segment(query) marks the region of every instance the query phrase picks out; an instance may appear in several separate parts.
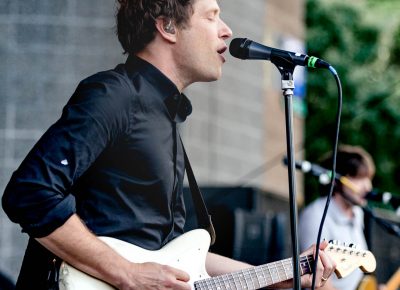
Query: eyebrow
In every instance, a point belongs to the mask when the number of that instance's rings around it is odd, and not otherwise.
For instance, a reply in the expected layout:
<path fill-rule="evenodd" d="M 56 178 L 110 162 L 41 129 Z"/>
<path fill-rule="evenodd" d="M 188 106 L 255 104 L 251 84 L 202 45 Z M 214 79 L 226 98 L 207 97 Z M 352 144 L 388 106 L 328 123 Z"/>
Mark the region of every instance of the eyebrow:
<path fill-rule="evenodd" d="M 208 14 L 209 13 L 213 13 L 215 15 L 219 13 L 220 13 L 220 9 L 216 7 L 212 8 L 211 8 L 205 12 Z"/>

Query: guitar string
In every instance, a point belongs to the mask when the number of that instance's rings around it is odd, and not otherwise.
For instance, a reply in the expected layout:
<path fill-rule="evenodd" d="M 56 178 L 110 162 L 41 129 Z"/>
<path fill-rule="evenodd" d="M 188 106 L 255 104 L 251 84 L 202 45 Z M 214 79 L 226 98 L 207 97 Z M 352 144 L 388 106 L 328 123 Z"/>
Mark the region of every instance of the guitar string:
<path fill-rule="evenodd" d="M 230 289 L 230 285 L 232 285 L 237 289 L 238 281 L 242 290 L 243 288 L 242 282 L 244 281 L 247 287 L 243 289 L 248 289 L 249 282 L 250 280 L 255 290 L 256 289 L 255 282 L 257 282 L 259 288 L 263 287 L 282 281 L 292 278 L 291 272 L 288 276 L 286 266 L 292 265 L 292 258 L 291 258 L 280 261 L 274 262 L 268 264 L 257 266 L 253 268 L 249 269 L 245 269 L 237 272 L 231 273 L 196 281 L 194 284 L 195 288 L 201 290 L 203 286 L 208 287 L 206 289 L 210 289 L 210 287 L 214 286 L 218 289 L 221 289 L 221 286 L 228 287 L 224 289 Z M 313 255 L 305 256 L 300 258 L 301 267 L 305 269 L 305 273 L 309 273 L 311 268 L 310 269 L 309 259 L 313 262 Z M 265 274 L 265 268 L 269 271 L 271 278 L 266 279 Z M 264 278 L 261 280 L 257 274 L 257 271 L 261 272 Z M 285 278 L 281 280 L 279 273 L 283 274 Z M 274 282 L 274 275 L 277 276 L 278 281 Z"/>
<path fill-rule="evenodd" d="M 256 288 L 256 281 L 258 285 L 259 283 L 259 287 L 263 286 L 262 285 L 257 275 L 257 269 L 254 271 L 247 271 L 247 269 L 243 271 L 240 276 L 244 276 L 245 280 L 246 286 L 249 286 L 248 279 L 249 274 L 250 276 L 250 278 L 255 276 L 250 272 L 254 272 L 256 275 L 257 280 L 252 279 L 250 280 L 253 286 L 253 288 Z M 215 283 L 211 283 L 214 282 L 210 280 L 208 281 L 207 282 L 206 280 L 208 288 L 212 284 L 219 285 L 219 286 L 223 285 L 226 286 L 226 282 L 225 284 L 217 280 L 222 280 L 223 282 L 230 281 L 226 278 L 228 277 L 215 277 L 219 279 L 215 280 L 214 281 Z M 276 267 L 279 266 L 285 266 L 281 263 L 276 263 L 271 265 Z M 236 285 L 236 283 L 235 279 L 233 279 L 234 285 Z M 285 278 L 291 278 L 286 276 L 285 274 Z M 279 277 L 279 273 L 278 271 L 278 275 Z M 273 272 L 276 273 L 276 272 L 277 271 Z"/>

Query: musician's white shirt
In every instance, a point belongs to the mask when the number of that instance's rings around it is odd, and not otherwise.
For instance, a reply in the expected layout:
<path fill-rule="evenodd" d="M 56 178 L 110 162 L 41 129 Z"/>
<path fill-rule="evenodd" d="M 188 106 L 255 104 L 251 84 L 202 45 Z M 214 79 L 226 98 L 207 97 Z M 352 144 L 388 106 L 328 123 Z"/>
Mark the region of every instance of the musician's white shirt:
<path fill-rule="evenodd" d="M 337 240 L 342 244 L 344 242 L 348 247 L 351 242 L 359 249 L 367 250 L 367 245 L 363 231 L 364 227 L 364 215 L 362 209 L 359 207 L 353 207 L 354 218 L 350 218 L 344 214 L 343 210 L 338 206 L 334 199 L 331 199 L 329 209 L 325 221 L 321 237 L 321 241 L 324 238 L 328 240 Z M 318 231 L 327 198 L 322 196 L 310 204 L 300 213 L 299 224 L 299 241 L 301 250 L 304 250 L 312 244 L 316 243 Z M 331 280 L 334 286 L 339 290 L 355 290 L 363 276 L 361 269 L 357 269 L 348 276 L 338 280 L 335 275 L 331 275 Z"/>

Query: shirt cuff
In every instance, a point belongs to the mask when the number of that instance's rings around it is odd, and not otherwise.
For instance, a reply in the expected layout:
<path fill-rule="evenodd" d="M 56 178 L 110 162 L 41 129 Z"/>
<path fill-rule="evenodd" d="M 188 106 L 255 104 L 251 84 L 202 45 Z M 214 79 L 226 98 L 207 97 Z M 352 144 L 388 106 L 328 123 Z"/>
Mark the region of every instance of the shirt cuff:
<path fill-rule="evenodd" d="M 30 236 L 34 238 L 39 238 L 44 237 L 50 234 L 59 227 L 61 226 L 76 212 L 75 199 L 73 195 L 70 194 L 66 197 L 46 214 L 43 217 L 39 223 L 33 224 L 21 224 L 23 233 L 24 231 Z"/>

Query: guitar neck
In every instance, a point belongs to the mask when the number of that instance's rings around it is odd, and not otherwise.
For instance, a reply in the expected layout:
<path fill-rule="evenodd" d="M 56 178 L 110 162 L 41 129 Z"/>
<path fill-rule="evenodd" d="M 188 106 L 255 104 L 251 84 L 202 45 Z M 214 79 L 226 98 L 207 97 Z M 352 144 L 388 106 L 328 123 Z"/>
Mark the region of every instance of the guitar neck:
<path fill-rule="evenodd" d="M 196 281 L 194 284 L 196 290 L 211 289 L 248 289 L 248 290 L 261 288 L 293 278 L 293 269 L 292 258 L 282 260 L 262 265 L 227 274 Z M 313 255 L 311 255 L 300 257 L 300 263 L 301 275 L 313 272 L 311 271 L 314 261 Z"/>

